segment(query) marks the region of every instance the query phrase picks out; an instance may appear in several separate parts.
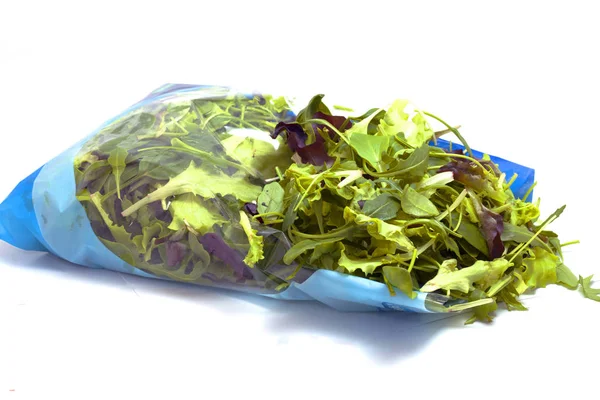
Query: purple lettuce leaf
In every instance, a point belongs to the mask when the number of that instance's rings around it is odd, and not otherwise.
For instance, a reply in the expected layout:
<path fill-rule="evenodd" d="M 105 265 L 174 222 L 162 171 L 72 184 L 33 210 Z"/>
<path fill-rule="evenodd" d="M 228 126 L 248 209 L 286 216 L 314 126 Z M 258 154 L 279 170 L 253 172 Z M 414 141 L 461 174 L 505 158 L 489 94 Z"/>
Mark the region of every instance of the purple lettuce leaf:
<path fill-rule="evenodd" d="M 327 150 L 324 139 L 319 134 L 315 135 L 315 142 L 311 144 L 307 144 L 308 136 L 300 124 L 296 123 L 290 123 L 280 122 L 271 135 L 273 139 L 284 133 L 286 135 L 288 147 L 299 155 L 303 163 L 321 166 L 325 164 L 330 165 L 333 163 L 334 159 L 327 154 Z"/>
<path fill-rule="evenodd" d="M 253 216 L 255 216 L 259 214 L 256 204 L 247 202 L 247 203 L 244 204 L 244 210 L 249 214 Z M 262 224 L 263 222 L 264 224 L 264 220 L 260 217 L 256 219 Z"/>
<path fill-rule="evenodd" d="M 342 116 L 338 116 L 330 115 L 319 111 L 314 114 L 313 118 L 326 120 L 328 122 L 338 130 L 342 132 L 352 127 L 352 122 L 348 119 Z M 317 128 L 322 129 L 327 127 L 323 126 L 325 125 L 313 124 L 313 128 Z M 336 132 L 330 132 L 330 137 L 334 138 Z"/>
<path fill-rule="evenodd" d="M 172 267 L 178 266 L 182 262 L 185 257 L 187 252 L 187 247 L 183 243 L 177 242 L 167 242 L 166 246 L 166 250 L 167 266 Z"/>
<path fill-rule="evenodd" d="M 218 235 L 214 233 L 207 233 L 199 238 L 200 243 L 209 254 L 218 258 L 233 268 L 235 276 L 239 278 L 252 279 L 253 275 L 249 267 L 244 263 L 242 255 L 233 249 Z"/>
<path fill-rule="evenodd" d="M 504 228 L 503 216 L 491 211 L 482 205 L 476 204 L 476 210 L 481 224 L 480 229 L 486 241 L 490 259 L 495 259 L 501 257 L 505 249 L 505 247 L 501 238 Z"/>
<path fill-rule="evenodd" d="M 475 163 L 471 161 L 463 159 L 449 161 L 449 163 L 439 168 L 437 172 L 440 173 L 450 171 L 453 173 L 454 180 L 461 183 L 467 187 L 477 190 L 484 190 L 486 186 L 486 183 L 483 169 Z"/>

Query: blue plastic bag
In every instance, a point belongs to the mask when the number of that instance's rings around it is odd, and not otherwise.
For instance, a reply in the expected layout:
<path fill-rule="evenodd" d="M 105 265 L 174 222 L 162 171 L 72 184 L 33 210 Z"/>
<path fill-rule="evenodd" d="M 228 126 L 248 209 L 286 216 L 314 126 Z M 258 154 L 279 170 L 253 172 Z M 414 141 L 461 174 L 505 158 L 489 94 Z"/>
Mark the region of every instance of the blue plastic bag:
<path fill-rule="evenodd" d="M 165 129 L 165 134 L 177 139 L 177 132 L 185 121 L 176 121 L 178 107 L 189 111 L 193 107 L 214 107 L 212 101 L 236 99 L 243 107 L 244 101 L 261 103 L 267 100 L 261 95 L 240 93 L 225 87 L 183 85 L 165 85 L 118 116 L 108 121 L 97 130 L 24 179 L 12 192 L 0 206 L 0 239 L 23 250 L 46 251 L 71 262 L 87 267 L 108 269 L 119 272 L 154 278 L 175 280 L 247 291 L 275 298 L 289 300 L 316 300 L 340 310 L 351 311 L 399 310 L 419 312 L 444 312 L 452 300 L 438 294 L 419 293 L 414 300 L 400 293 L 392 297 L 386 286 L 378 282 L 329 270 L 316 270 L 284 265 L 280 260 L 290 245 L 284 233 L 273 229 L 263 229 L 260 234 L 270 239 L 273 245 L 268 266 L 245 271 L 243 278 L 229 279 L 219 278 L 219 270 L 237 261 L 221 259 L 216 265 L 214 253 L 208 266 L 202 263 L 205 273 L 194 275 L 187 270 L 194 270 L 185 264 L 172 270 L 166 267 L 163 273 L 152 268 L 138 268 L 117 248 L 102 238 L 102 233 L 95 226 L 91 210 L 82 199 L 87 192 L 81 190 L 82 171 L 76 170 L 75 165 L 100 165 L 93 173 L 100 171 L 109 179 L 114 175 L 108 161 L 96 159 L 82 162 L 78 157 L 93 155 L 94 146 L 99 146 L 109 140 L 144 140 L 146 134 L 155 135 L 156 129 Z M 230 120 L 211 125 L 215 132 L 227 132 L 227 137 L 268 137 L 268 127 L 294 117 L 293 107 L 280 106 L 281 110 L 261 121 L 262 126 L 235 126 Z M 497 157 L 490 157 L 508 177 L 518 175 L 511 187 L 516 197 L 522 197 L 533 183 L 534 170 Z M 158 232 L 150 241 L 141 233 L 138 245 L 144 248 L 155 245 L 160 240 Z M 436 145 L 441 148 L 464 149 L 461 145 L 438 139 Z M 137 260 L 148 267 L 157 250 L 158 246 L 148 254 L 149 260 Z M 208 110 L 212 123 L 219 114 Z M 482 153 L 473 150 L 474 156 L 483 157 Z M 171 119 L 166 121 L 163 117 L 168 111 Z M 94 214 L 98 219 L 107 217 Z M 174 130 L 164 127 L 170 124 Z M 204 122 L 195 121 L 199 126 Z"/>

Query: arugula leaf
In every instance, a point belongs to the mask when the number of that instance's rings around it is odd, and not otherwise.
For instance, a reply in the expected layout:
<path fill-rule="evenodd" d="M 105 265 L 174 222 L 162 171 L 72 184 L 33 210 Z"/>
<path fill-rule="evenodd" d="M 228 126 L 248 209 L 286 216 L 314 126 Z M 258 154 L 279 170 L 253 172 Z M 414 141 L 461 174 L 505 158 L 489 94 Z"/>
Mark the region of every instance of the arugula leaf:
<path fill-rule="evenodd" d="M 579 282 L 581 289 L 582 294 L 587 298 L 596 301 L 600 301 L 600 289 L 595 289 L 591 287 L 593 275 L 591 275 L 586 278 L 579 276 Z"/>
<path fill-rule="evenodd" d="M 506 286 L 506 288 L 499 293 L 498 298 L 505 303 L 509 311 L 515 309 L 521 311 L 526 311 L 527 309 L 518 299 L 519 293 L 515 287 L 513 282 Z"/>
<path fill-rule="evenodd" d="M 410 180 L 420 180 L 424 175 L 426 173 L 429 166 L 429 147 L 426 143 L 412 150 L 406 159 L 401 159 L 397 160 L 397 164 L 389 171 L 396 176 L 399 176 L 407 178 L 414 178 Z"/>
<path fill-rule="evenodd" d="M 501 240 L 504 242 L 510 241 L 514 241 L 518 243 L 526 243 L 533 237 L 534 233 L 530 231 L 530 230 L 523 226 L 517 226 L 510 223 L 504 222 L 504 228 L 501 235 Z M 532 246 L 549 248 L 539 237 L 535 237 L 531 243 Z"/>
<path fill-rule="evenodd" d="M 413 291 L 413 286 L 412 279 L 410 273 L 407 269 L 397 266 L 384 266 L 382 269 L 383 275 L 387 281 L 394 287 L 398 289 L 403 293 L 412 299 L 417 298 L 417 293 Z"/>
<path fill-rule="evenodd" d="M 457 231 L 462 237 L 463 239 L 476 249 L 483 254 L 488 254 L 488 248 L 485 240 L 479 228 L 475 225 L 463 219 Z"/>
<path fill-rule="evenodd" d="M 401 202 L 402 210 L 408 214 L 418 217 L 430 217 L 437 216 L 439 212 L 436 206 L 426 197 L 415 190 L 411 186 L 406 186 L 401 198 Z"/>
<path fill-rule="evenodd" d="M 296 207 L 297 207 L 301 200 L 301 196 L 299 193 L 295 193 L 292 201 L 285 214 L 284 220 L 282 226 L 282 231 L 287 231 L 293 224 L 297 217 Z"/>
<path fill-rule="evenodd" d="M 579 282 L 577 278 L 569 268 L 565 264 L 560 263 L 556 268 L 557 283 L 562 285 L 572 290 L 577 289 Z"/>
<path fill-rule="evenodd" d="M 372 218 L 376 218 L 385 221 L 396 217 L 401 207 L 399 202 L 396 197 L 388 193 L 384 193 L 371 200 L 365 201 L 362 207 L 362 213 Z"/>
<path fill-rule="evenodd" d="M 273 213 L 271 212 L 281 213 L 283 209 L 284 191 L 278 182 L 274 182 L 264 186 L 262 191 L 258 197 L 258 203 L 257 207 L 260 214 L 267 213 Z"/>
<path fill-rule="evenodd" d="M 359 156 L 371 164 L 379 172 L 383 171 L 384 167 L 382 163 L 382 156 L 389 146 L 390 140 L 388 136 L 375 136 L 360 134 L 355 134 L 348 137 L 349 145 L 356 151 Z"/>
<path fill-rule="evenodd" d="M 315 240 L 309 239 L 303 240 L 295 244 L 286 252 L 283 258 L 284 263 L 289 265 L 296 259 L 300 256 L 308 251 L 316 248 L 317 246 L 328 243 L 334 243 L 343 240 L 343 237 L 333 237 L 319 240 Z"/>
<path fill-rule="evenodd" d="M 107 161 L 112 168 L 112 171 L 115 178 L 118 198 L 121 199 L 120 187 L 121 175 L 126 165 L 125 161 L 128 155 L 128 153 L 125 149 L 121 148 L 115 148 L 110 154 Z"/>

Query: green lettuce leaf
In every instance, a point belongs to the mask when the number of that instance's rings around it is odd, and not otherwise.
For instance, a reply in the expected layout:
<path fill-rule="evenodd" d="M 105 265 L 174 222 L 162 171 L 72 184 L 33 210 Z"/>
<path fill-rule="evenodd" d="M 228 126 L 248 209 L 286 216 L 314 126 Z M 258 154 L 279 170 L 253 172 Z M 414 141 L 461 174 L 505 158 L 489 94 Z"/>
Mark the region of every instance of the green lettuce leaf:
<path fill-rule="evenodd" d="M 360 157 L 367 161 L 375 169 L 380 172 L 384 170 L 384 166 L 382 163 L 382 157 L 389 147 L 390 139 L 388 136 L 377 136 L 356 134 L 348 137 L 349 143 Z"/>
<path fill-rule="evenodd" d="M 587 298 L 596 301 L 600 301 L 600 288 L 591 288 L 592 283 L 593 275 L 591 275 L 586 278 L 579 276 L 579 282 L 581 289 L 582 294 Z"/>
<path fill-rule="evenodd" d="M 222 226 L 226 221 L 221 215 L 215 205 L 209 201 L 203 200 L 198 196 L 191 193 L 188 193 L 178 196 L 172 201 L 169 209 L 174 219 L 169 226 L 169 230 L 178 231 L 187 226 L 191 227 L 196 231 L 203 234 L 213 231 L 213 226 L 216 225 Z"/>
<path fill-rule="evenodd" d="M 432 201 L 409 186 L 407 186 L 401 198 L 401 202 L 402 210 L 408 214 L 418 217 L 430 217 L 437 216 L 439 213 L 438 209 Z"/>
<path fill-rule="evenodd" d="M 121 191 L 120 187 L 121 179 L 121 175 L 126 166 L 126 159 L 128 155 L 128 151 L 120 147 L 116 147 L 110 154 L 107 161 L 112 168 L 113 175 L 115 179 L 116 183 L 117 196 L 121 200 Z"/>
<path fill-rule="evenodd" d="M 254 267 L 256 263 L 264 258 L 263 245 L 264 247 L 264 240 L 263 236 L 258 235 L 257 230 L 252 229 L 249 219 L 245 212 L 240 211 L 240 223 L 247 237 L 250 248 L 245 258 L 244 259 L 244 263 L 250 267 Z"/>
<path fill-rule="evenodd" d="M 425 117 L 421 112 L 415 109 L 408 112 L 407 108 L 411 103 L 407 100 L 400 99 L 393 102 L 387 111 L 384 117 L 379 124 L 379 131 L 386 135 L 394 136 L 399 133 L 403 134 L 409 144 L 414 147 L 419 147 L 425 143 L 429 142 L 433 136 L 433 132 L 429 126 Z M 411 112 L 413 115 L 411 119 Z"/>
<path fill-rule="evenodd" d="M 265 185 L 262 191 L 258 197 L 257 205 L 258 211 L 260 214 L 273 212 L 280 213 L 283 211 L 284 194 L 285 194 L 283 189 L 278 182 L 273 182 Z"/>
<path fill-rule="evenodd" d="M 397 198 L 392 195 L 387 193 L 384 193 L 371 200 L 366 200 L 362 208 L 362 213 L 368 217 L 375 218 L 385 221 L 396 217 L 401 207 Z"/>
<path fill-rule="evenodd" d="M 383 264 L 383 260 L 381 258 L 377 259 L 361 258 L 347 255 L 345 250 L 342 250 L 340 258 L 338 264 L 346 269 L 349 273 L 354 273 L 359 270 L 363 272 L 367 276 L 373 273 L 375 269 Z"/>
<path fill-rule="evenodd" d="M 406 269 L 398 266 L 384 266 L 382 269 L 383 275 L 388 283 L 392 285 L 393 287 L 399 289 L 403 293 L 412 299 L 417 298 L 417 293 L 413 289 L 413 284 L 410 272 Z"/>
<path fill-rule="evenodd" d="M 162 200 L 172 196 L 188 193 L 192 193 L 207 198 L 213 198 L 217 195 L 233 195 L 241 201 L 248 202 L 255 200 L 262 191 L 261 187 L 250 183 L 244 176 L 230 176 L 223 173 L 211 174 L 201 167 L 197 167 L 193 160 L 187 169 L 172 179 L 166 184 L 148 195 L 127 209 L 123 211 L 123 216 L 128 216 L 142 207 L 153 202 Z"/>
<path fill-rule="evenodd" d="M 457 261 L 453 259 L 445 260 L 440 267 L 438 274 L 421 288 L 421 292 L 432 292 L 441 289 L 448 291 L 455 290 L 466 294 L 474 290 L 473 285 L 476 283 L 480 284 L 482 291 L 488 288 L 501 277 L 511 264 L 506 260 L 501 258 L 493 261 L 478 261 L 469 267 L 457 269 Z"/>
<path fill-rule="evenodd" d="M 523 263 L 525 270 L 522 275 L 524 282 L 531 289 L 547 287 L 545 285 L 557 283 L 557 267 L 561 264 L 559 258 L 553 254 L 539 247 L 535 247 L 532 249 L 533 257 L 524 258 Z"/>

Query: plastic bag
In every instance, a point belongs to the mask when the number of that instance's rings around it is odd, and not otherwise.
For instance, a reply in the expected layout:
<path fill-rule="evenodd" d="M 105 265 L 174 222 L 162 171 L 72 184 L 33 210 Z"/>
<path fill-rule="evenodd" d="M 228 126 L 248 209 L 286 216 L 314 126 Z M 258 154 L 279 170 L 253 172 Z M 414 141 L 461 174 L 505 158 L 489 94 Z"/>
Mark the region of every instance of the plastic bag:
<path fill-rule="evenodd" d="M 291 245 L 284 232 L 264 226 L 249 226 L 238 211 L 254 201 L 269 178 L 277 175 L 279 167 L 284 169 L 291 156 L 287 147 L 268 135 L 278 122 L 294 119 L 293 101 L 261 94 L 249 94 L 222 87 L 181 85 L 165 85 L 64 152 L 22 181 L 0 206 L 0 239 L 24 250 L 46 251 L 76 264 L 142 276 L 240 290 L 286 300 L 316 300 L 340 310 L 352 311 L 399 310 L 421 312 L 443 312 L 456 300 L 434 293 L 420 293 L 413 300 L 400 293 L 392 297 L 385 284 L 325 269 L 316 270 L 307 265 L 285 264 L 281 260 Z M 511 189 L 520 198 L 533 183 L 534 173 L 532 169 L 492 156 L 492 160 L 508 175 L 519 174 Z M 262 237 L 264 259 L 252 260 L 252 230 Z M 437 147 L 451 146 L 449 142 L 438 140 Z"/>

